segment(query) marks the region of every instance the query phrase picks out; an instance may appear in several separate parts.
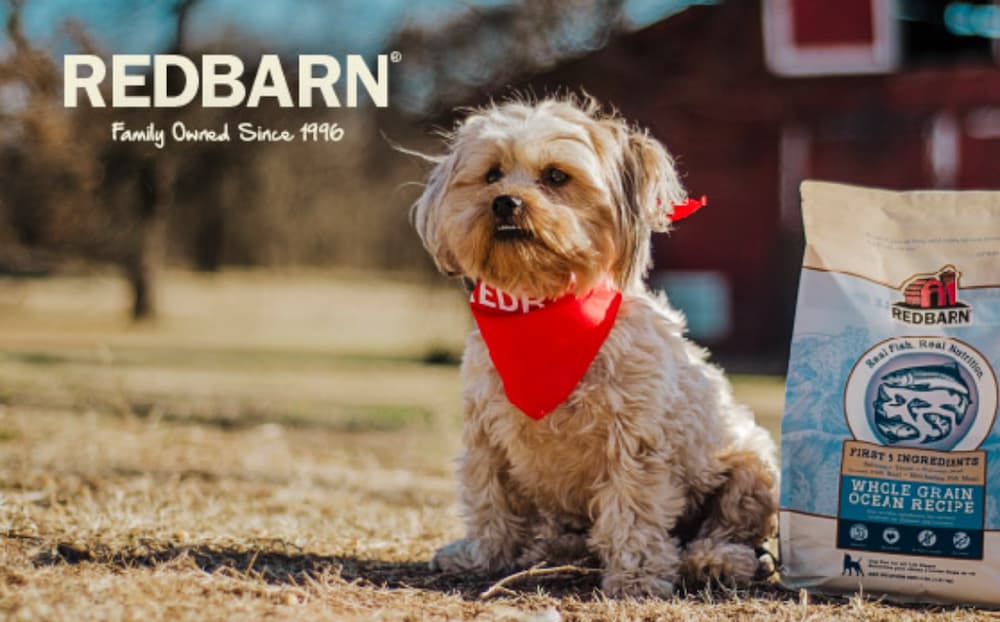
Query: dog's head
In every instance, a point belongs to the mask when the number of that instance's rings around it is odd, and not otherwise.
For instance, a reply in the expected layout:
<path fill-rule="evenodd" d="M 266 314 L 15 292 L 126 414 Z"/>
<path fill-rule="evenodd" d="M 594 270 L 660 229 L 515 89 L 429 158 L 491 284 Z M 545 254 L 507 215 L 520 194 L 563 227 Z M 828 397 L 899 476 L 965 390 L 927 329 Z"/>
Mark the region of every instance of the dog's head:
<path fill-rule="evenodd" d="M 639 286 L 650 262 L 649 232 L 667 230 L 673 206 L 686 198 L 671 158 L 661 144 L 613 114 L 604 114 L 592 99 L 547 99 L 538 103 L 510 102 L 474 111 L 459 124 L 447 141 L 450 149 L 431 172 L 424 192 L 413 207 L 413 220 L 422 241 L 442 271 L 474 280 L 481 280 L 514 294 L 553 298 L 574 289 L 585 290 L 607 273 L 623 291 Z"/>

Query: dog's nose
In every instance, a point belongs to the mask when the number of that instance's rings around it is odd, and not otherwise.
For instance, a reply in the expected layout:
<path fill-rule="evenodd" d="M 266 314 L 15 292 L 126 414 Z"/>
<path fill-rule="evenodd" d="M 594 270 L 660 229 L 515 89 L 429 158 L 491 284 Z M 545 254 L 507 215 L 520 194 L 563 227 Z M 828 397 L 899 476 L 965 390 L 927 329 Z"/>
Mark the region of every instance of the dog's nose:
<path fill-rule="evenodd" d="M 504 218 L 510 218 L 514 213 L 521 206 L 523 202 L 521 198 L 509 195 L 500 195 L 495 198 L 492 204 L 492 210 L 497 217 Z"/>

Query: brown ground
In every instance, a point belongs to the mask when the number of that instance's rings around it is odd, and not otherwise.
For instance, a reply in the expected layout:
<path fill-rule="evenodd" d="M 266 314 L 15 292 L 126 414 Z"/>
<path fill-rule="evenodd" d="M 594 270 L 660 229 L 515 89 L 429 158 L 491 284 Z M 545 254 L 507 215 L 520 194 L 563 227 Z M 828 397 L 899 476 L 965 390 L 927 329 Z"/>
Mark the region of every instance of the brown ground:
<path fill-rule="evenodd" d="M 421 362 L 458 349 L 468 323 L 459 294 L 384 279 L 376 282 L 354 276 L 230 274 L 208 278 L 171 273 L 163 293 L 164 316 L 156 325 L 134 328 L 121 322 L 125 294 L 114 279 L 92 278 L 0 283 L 0 619 L 424 619 L 819 620 L 1000 619 L 998 614 L 957 609 L 899 607 L 856 597 L 846 601 L 784 592 L 767 582 L 747 591 L 695 590 L 669 600 L 607 600 L 596 590 L 597 576 L 568 573 L 512 583 L 514 593 L 483 601 L 478 596 L 499 577 L 445 576 L 429 572 L 425 563 L 433 549 L 460 534 L 449 462 L 459 449 L 457 369 Z M 781 406 L 781 379 L 737 378 L 737 391 L 775 431 Z"/>

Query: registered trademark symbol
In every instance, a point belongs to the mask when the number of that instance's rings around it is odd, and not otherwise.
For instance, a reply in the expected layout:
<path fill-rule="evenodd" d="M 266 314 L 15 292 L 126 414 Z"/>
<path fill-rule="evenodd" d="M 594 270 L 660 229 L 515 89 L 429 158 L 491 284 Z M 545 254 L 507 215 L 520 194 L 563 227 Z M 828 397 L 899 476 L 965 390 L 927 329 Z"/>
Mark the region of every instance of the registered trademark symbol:
<path fill-rule="evenodd" d="M 399 63 L 402 59 L 402 53 L 398 51 L 392 51 L 390 54 L 390 61 L 394 63 Z"/>

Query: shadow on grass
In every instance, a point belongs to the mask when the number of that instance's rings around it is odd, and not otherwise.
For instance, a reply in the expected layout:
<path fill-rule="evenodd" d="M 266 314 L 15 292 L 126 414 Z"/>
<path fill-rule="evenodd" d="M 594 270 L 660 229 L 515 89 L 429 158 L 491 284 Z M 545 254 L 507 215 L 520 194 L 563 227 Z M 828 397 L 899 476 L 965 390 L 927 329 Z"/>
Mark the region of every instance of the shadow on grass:
<path fill-rule="evenodd" d="M 208 573 L 225 573 L 265 581 L 272 584 L 299 583 L 333 573 L 349 582 L 359 581 L 364 584 L 391 589 L 407 588 L 459 593 L 466 597 L 476 597 L 498 578 L 494 577 L 463 575 L 449 575 L 430 570 L 426 562 L 395 562 L 334 555 L 319 555 L 280 549 L 295 547 L 259 548 L 218 547 L 209 545 L 180 546 L 174 545 L 134 547 L 116 551 L 104 546 L 85 547 L 78 544 L 62 542 L 36 555 L 33 560 L 36 566 L 89 563 L 122 569 L 145 567 L 158 567 L 190 559 L 197 567 Z"/>
<path fill-rule="evenodd" d="M 324 576 L 335 575 L 347 581 L 384 589 L 412 589 L 456 594 L 467 600 L 473 600 L 503 577 L 468 574 L 447 574 L 430 570 L 426 562 L 405 561 L 401 562 L 343 556 L 326 556 L 294 551 L 259 548 L 221 548 L 208 545 L 145 547 L 114 551 L 103 547 L 85 548 L 70 543 L 58 543 L 52 548 L 35 556 L 34 563 L 38 566 L 90 563 L 121 569 L 163 566 L 189 560 L 206 573 L 222 573 L 275 584 L 299 584 Z M 599 591 L 600 579 L 598 575 L 569 573 L 522 578 L 506 586 L 516 594 L 533 594 L 541 592 L 557 598 L 573 596 L 585 602 L 604 598 Z M 687 599 L 709 603 L 736 597 L 776 601 L 798 601 L 798 595 L 784 590 L 773 584 L 762 583 L 748 589 L 735 591 L 721 587 L 692 589 L 684 594 Z M 839 601 L 810 595 L 811 602 Z"/>

